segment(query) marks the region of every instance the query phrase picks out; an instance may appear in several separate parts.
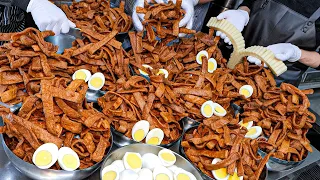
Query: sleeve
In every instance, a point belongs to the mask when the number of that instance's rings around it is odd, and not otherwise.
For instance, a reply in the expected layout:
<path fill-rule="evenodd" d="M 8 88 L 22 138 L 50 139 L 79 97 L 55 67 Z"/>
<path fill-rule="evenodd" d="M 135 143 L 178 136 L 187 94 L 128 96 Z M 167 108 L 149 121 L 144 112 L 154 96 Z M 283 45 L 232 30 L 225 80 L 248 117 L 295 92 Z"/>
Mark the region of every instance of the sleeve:
<path fill-rule="evenodd" d="M 28 5 L 30 1 L 31 0 L 0 0 L 0 5 L 7 6 L 16 6 L 20 8 L 25 11 L 26 11 Z"/>
<path fill-rule="evenodd" d="M 239 8 L 241 6 L 246 6 L 250 9 L 251 9 L 253 4 L 255 0 L 242 0 L 244 1 L 240 4 Z"/>

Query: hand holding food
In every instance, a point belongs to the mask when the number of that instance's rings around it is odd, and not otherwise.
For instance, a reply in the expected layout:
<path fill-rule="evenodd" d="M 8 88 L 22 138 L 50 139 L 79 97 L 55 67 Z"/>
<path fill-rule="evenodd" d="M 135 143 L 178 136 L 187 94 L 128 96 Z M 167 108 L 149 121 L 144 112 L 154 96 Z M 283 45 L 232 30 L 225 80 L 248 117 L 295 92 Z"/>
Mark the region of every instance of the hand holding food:
<path fill-rule="evenodd" d="M 301 50 L 296 46 L 290 43 L 281 43 L 277 44 L 269 45 L 267 48 L 272 51 L 277 59 L 283 61 L 295 62 L 299 60 L 301 57 Z M 248 57 L 248 61 L 257 65 L 261 65 L 261 61 L 259 59 L 252 57 Z M 267 67 L 267 65 L 264 66 Z"/>
<path fill-rule="evenodd" d="M 144 18 L 145 14 L 137 13 L 137 7 L 138 7 L 144 8 L 144 0 L 136 0 L 136 1 L 134 5 L 132 17 L 133 23 L 136 30 L 137 31 L 141 31 L 143 30 L 143 26 L 142 23 L 144 20 Z M 149 1 L 151 0 L 147 1 L 147 3 L 151 2 Z"/>
<path fill-rule="evenodd" d="M 217 19 L 220 20 L 225 19 L 231 23 L 241 32 L 248 23 L 249 21 L 249 16 L 248 12 L 240 9 L 236 10 L 230 10 L 223 12 L 217 16 Z M 224 42 L 229 44 L 231 45 L 230 39 L 225 34 L 220 31 L 218 31 L 217 30 L 216 35 L 222 37 L 220 38 L 224 39 Z"/>
<path fill-rule="evenodd" d="M 27 8 L 27 12 L 31 12 L 31 13 L 36 24 L 41 31 L 48 30 L 52 30 L 56 35 L 60 34 L 60 32 L 64 33 L 68 33 L 70 28 L 74 28 L 75 24 L 70 21 L 63 12 L 62 10 L 47 0 L 31 0 L 29 3 Z"/>

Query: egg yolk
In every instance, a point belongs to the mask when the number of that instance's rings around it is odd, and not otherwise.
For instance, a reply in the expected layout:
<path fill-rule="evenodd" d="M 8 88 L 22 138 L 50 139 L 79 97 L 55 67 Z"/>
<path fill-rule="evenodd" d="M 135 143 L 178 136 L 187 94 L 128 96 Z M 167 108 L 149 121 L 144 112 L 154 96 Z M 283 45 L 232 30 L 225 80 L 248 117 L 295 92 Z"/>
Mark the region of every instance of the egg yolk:
<path fill-rule="evenodd" d="M 222 169 L 215 170 L 215 172 L 216 176 L 220 179 L 221 178 L 222 179 L 226 177 L 227 177 L 228 173 L 227 175 L 227 169 L 225 168 L 220 168 Z"/>
<path fill-rule="evenodd" d="M 63 156 L 62 161 L 64 165 L 68 168 L 72 169 L 76 169 L 78 165 L 78 162 L 76 157 L 70 154 L 67 154 Z"/>
<path fill-rule="evenodd" d="M 155 179 L 156 180 L 169 180 L 169 176 L 167 174 L 161 173 L 162 174 L 158 174 Z"/>
<path fill-rule="evenodd" d="M 236 171 L 234 174 L 229 176 L 228 180 L 240 180 L 240 179 L 237 174 Z"/>
<path fill-rule="evenodd" d="M 212 113 L 212 109 L 210 105 L 205 105 L 204 108 L 204 113 L 206 116 L 210 116 Z"/>
<path fill-rule="evenodd" d="M 158 145 L 159 143 L 159 138 L 157 137 L 151 137 L 147 142 L 147 144 L 154 145 Z"/>
<path fill-rule="evenodd" d="M 258 132 L 257 131 L 255 128 L 250 128 L 246 134 L 247 135 L 253 135 Z"/>
<path fill-rule="evenodd" d="M 76 72 L 75 77 L 75 79 L 80 79 L 85 80 L 87 77 L 85 73 L 86 72 L 81 71 L 77 71 L 79 72 Z"/>
<path fill-rule="evenodd" d="M 158 71 L 157 75 L 164 74 L 165 76 L 165 72 L 163 70 L 159 70 L 159 73 Z"/>
<path fill-rule="evenodd" d="M 46 150 L 42 150 L 38 152 L 35 158 L 35 164 L 38 166 L 45 166 L 49 165 L 52 161 L 52 156 L 50 152 Z"/>
<path fill-rule="evenodd" d="M 135 154 L 128 154 L 127 158 L 127 162 L 129 166 L 133 169 L 136 169 L 141 168 L 142 164 L 141 158 Z"/>
<path fill-rule="evenodd" d="M 175 161 L 176 159 L 176 158 L 173 154 L 169 153 L 162 153 L 161 156 L 163 160 L 168 161 Z"/>
<path fill-rule="evenodd" d="M 90 82 L 92 86 L 96 88 L 100 88 L 102 86 L 103 80 L 102 79 L 98 77 L 96 77 L 92 78 L 92 80 Z"/>
<path fill-rule="evenodd" d="M 246 97 L 250 96 L 250 92 L 246 89 L 242 89 L 240 92 L 240 94 L 244 95 Z"/>
<path fill-rule="evenodd" d="M 117 175 L 118 174 L 114 171 L 109 171 L 104 174 L 102 179 L 105 180 L 115 180 Z"/>
<path fill-rule="evenodd" d="M 206 56 L 202 54 L 202 55 L 199 56 L 199 61 L 202 62 L 202 58 Z"/>
<path fill-rule="evenodd" d="M 215 111 L 219 113 L 224 113 L 224 109 L 223 108 L 218 106 L 219 107 L 215 107 Z"/>
<path fill-rule="evenodd" d="M 141 129 L 137 130 L 134 134 L 134 139 L 139 142 L 143 140 L 144 139 L 144 135 L 145 135 L 143 130 Z"/>
<path fill-rule="evenodd" d="M 215 66 L 213 62 L 209 62 L 208 65 L 208 70 L 212 71 L 213 69 L 214 71 Z"/>
<path fill-rule="evenodd" d="M 190 177 L 188 175 L 181 173 L 179 175 L 178 173 L 177 180 L 190 180 Z"/>

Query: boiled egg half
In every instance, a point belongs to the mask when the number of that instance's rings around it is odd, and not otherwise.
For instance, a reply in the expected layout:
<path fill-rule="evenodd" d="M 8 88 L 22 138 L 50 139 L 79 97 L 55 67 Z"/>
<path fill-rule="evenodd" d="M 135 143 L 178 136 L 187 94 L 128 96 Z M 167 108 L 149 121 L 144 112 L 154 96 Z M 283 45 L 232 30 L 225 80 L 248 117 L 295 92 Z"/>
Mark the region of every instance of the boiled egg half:
<path fill-rule="evenodd" d="M 146 136 L 148 134 L 150 125 L 148 121 L 144 120 L 141 120 L 139 121 L 133 126 L 132 131 L 132 137 L 135 141 L 139 142 L 143 140 Z"/>
<path fill-rule="evenodd" d="M 253 121 L 250 121 L 246 123 L 245 122 L 244 124 L 242 119 L 239 123 L 240 126 L 244 127 L 249 130 L 252 126 L 253 125 Z"/>
<path fill-rule="evenodd" d="M 228 180 L 229 176 L 230 176 L 227 172 L 227 168 L 219 168 L 221 169 L 213 170 L 212 169 L 212 173 L 215 179 L 220 180 Z M 212 162 L 212 164 L 216 164 L 221 161 L 222 161 L 222 160 L 218 158 L 214 158 Z"/>
<path fill-rule="evenodd" d="M 149 132 L 147 135 L 146 139 L 146 143 L 152 145 L 160 145 L 164 137 L 164 133 L 161 129 L 157 128 L 155 128 L 150 131 Z"/>
<path fill-rule="evenodd" d="M 102 173 L 102 180 L 119 180 L 120 176 L 118 169 L 118 167 L 111 164 L 112 165 L 106 166 L 107 167 L 103 168 Z"/>
<path fill-rule="evenodd" d="M 248 129 L 248 131 L 245 136 L 246 138 L 255 139 L 260 136 L 262 132 L 262 128 L 259 126 L 252 126 L 252 127 Z"/>
<path fill-rule="evenodd" d="M 80 165 L 80 160 L 76 152 L 70 148 L 68 147 L 63 147 L 59 149 L 59 151 L 58 162 L 61 168 L 67 171 L 73 171 L 77 169 Z"/>
<path fill-rule="evenodd" d="M 88 70 L 84 69 L 80 69 L 78 70 L 73 74 L 72 78 L 73 80 L 77 79 L 81 79 L 85 81 L 85 82 L 89 82 L 87 81 L 89 80 L 91 76 L 91 72 Z"/>
<path fill-rule="evenodd" d="M 105 81 L 105 77 L 102 73 L 98 72 L 94 74 L 90 77 L 88 84 L 89 88 L 93 90 L 100 90 L 104 85 Z"/>
<path fill-rule="evenodd" d="M 245 97 L 246 98 L 247 98 L 251 97 L 253 93 L 253 89 L 252 86 L 248 85 L 244 85 L 239 89 L 239 93 Z"/>
<path fill-rule="evenodd" d="M 208 61 L 208 71 L 209 73 L 213 73 L 217 68 L 217 62 L 214 58 L 210 58 Z"/>
<path fill-rule="evenodd" d="M 51 167 L 57 161 L 58 157 L 58 148 L 55 144 L 51 143 L 47 143 L 42 145 L 34 152 L 32 159 L 33 162 L 38 168 L 43 169 L 47 169 Z"/>
<path fill-rule="evenodd" d="M 165 69 L 159 69 L 158 73 L 157 74 L 157 75 L 164 74 L 165 78 L 168 78 L 169 74 L 167 70 Z"/>
<path fill-rule="evenodd" d="M 206 102 L 202 104 L 201 108 L 201 112 L 204 117 L 208 118 L 212 117 L 213 114 L 217 116 L 221 116 L 221 117 L 225 116 L 227 112 L 226 111 L 220 104 L 216 103 L 215 103 L 212 101 L 206 101 Z"/>
<path fill-rule="evenodd" d="M 184 170 L 185 169 L 179 168 L 174 172 L 174 180 L 196 180 L 196 178 L 193 174 L 189 172 Z"/>
<path fill-rule="evenodd" d="M 130 152 L 126 152 L 123 158 L 124 165 L 125 169 L 133 170 L 133 171 L 137 173 L 138 172 L 142 169 L 142 158 L 140 154 L 138 153 Z"/>
<path fill-rule="evenodd" d="M 168 149 L 161 149 L 163 150 L 159 151 L 158 156 L 160 160 L 161 161 L 163 166 L 168 167 L 173 165 L 176 161 L 176 157 L 172 151 Z"/>
<path fill-rule="evenodd" d="M 173 175 L 171 171 L 165 167 L 163 166 L 158 166 L 154 169 L 153 174 L 153 179 L 156 180 L 173 180 Z"/>
<path fill-rule="evenodd" d="M 209 57 L 208 52 L 204 50 L 200 51 L 196 56 L 196 60 L 198 64 L 202 64 L 202 57 L 205 56 L 208 60 Z"/>

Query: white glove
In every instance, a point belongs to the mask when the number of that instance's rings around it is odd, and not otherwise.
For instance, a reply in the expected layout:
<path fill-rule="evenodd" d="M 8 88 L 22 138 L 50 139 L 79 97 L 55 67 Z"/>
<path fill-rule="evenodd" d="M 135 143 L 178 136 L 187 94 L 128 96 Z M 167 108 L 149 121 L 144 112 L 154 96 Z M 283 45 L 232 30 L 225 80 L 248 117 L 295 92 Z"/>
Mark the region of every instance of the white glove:
<path fill-rule="evenodd" d="M 56 35 L 60 34 L 60 32 L 64 33 L 68 33 L 70 28 L 72 27 L 73 28 L 77 26 L 69 20 L 68 19 L 62 10 L 47 0 L 30 0 L 30 1 L 27 7 L 27 12 L 31 12 L 33 18 L 40 31 L 48 30 L 52 30 Z"/>
<path fill-rule="evenodd" d="M 238 9 L 239 10 L 228 10 L 219 14 L 217 17 L 218 20 L 226 19 L 227 20 L 232 24 L 241 32 L 248 23 L 249 21 L 249 15 L 247 11 L 242 10 Z M 217 31 L 216 34 L 216 35 L 221 37 L 221 39 L 224 39 L 224 42 L 229 44 L 230 46 L 231 44 L 230 40 L 227 36 L 226 38 L 226 34 L 222 33 L 221 31 Z"/>
<path fill-rule="evenodd" d="M 186 13 L 182 20 L 179 23 L 179 27 L 183 27 L 186 26 L 186 28 L 191 29 L 193 25 L 194 7 L 198 2 L 200 0 L 182 0 L 181 8 L 185 10 Z M 137 14 L 136 12 L 136 8 L 137 6 L 144 7 L 144 0 L 136 0 L 136 2 L 134 6 L 132 17 L 134 26 L 137 31 L 142 31 L 143 29 L 142 22 L 144 19 L 144 14 Z M 158 4 L 162 3 L 166 3 L 168 1 L 160 0 L 155 0 Z M 172 0 L 175 5 L 176 1 L 177 0 Z M 149 4 L 151 0 L 147 0 L 147 1 Z"/>
<path fill-rule="evenodd" d="M 267 48 L 273 52 L 276 58 L 282 61 L 296 62 L 297 61 L 301 58 L 301 50 L 296 46 L 290 43 L 281 43 L 277 44 L 269 45 Z M 247 58 L 250 63 L 253 63 L 257 65 L 261 65 L 261 61 L 258 59 L 250 56 Z M 267 67 L 266 63 L 265 66 L 266 67 Z"/>

